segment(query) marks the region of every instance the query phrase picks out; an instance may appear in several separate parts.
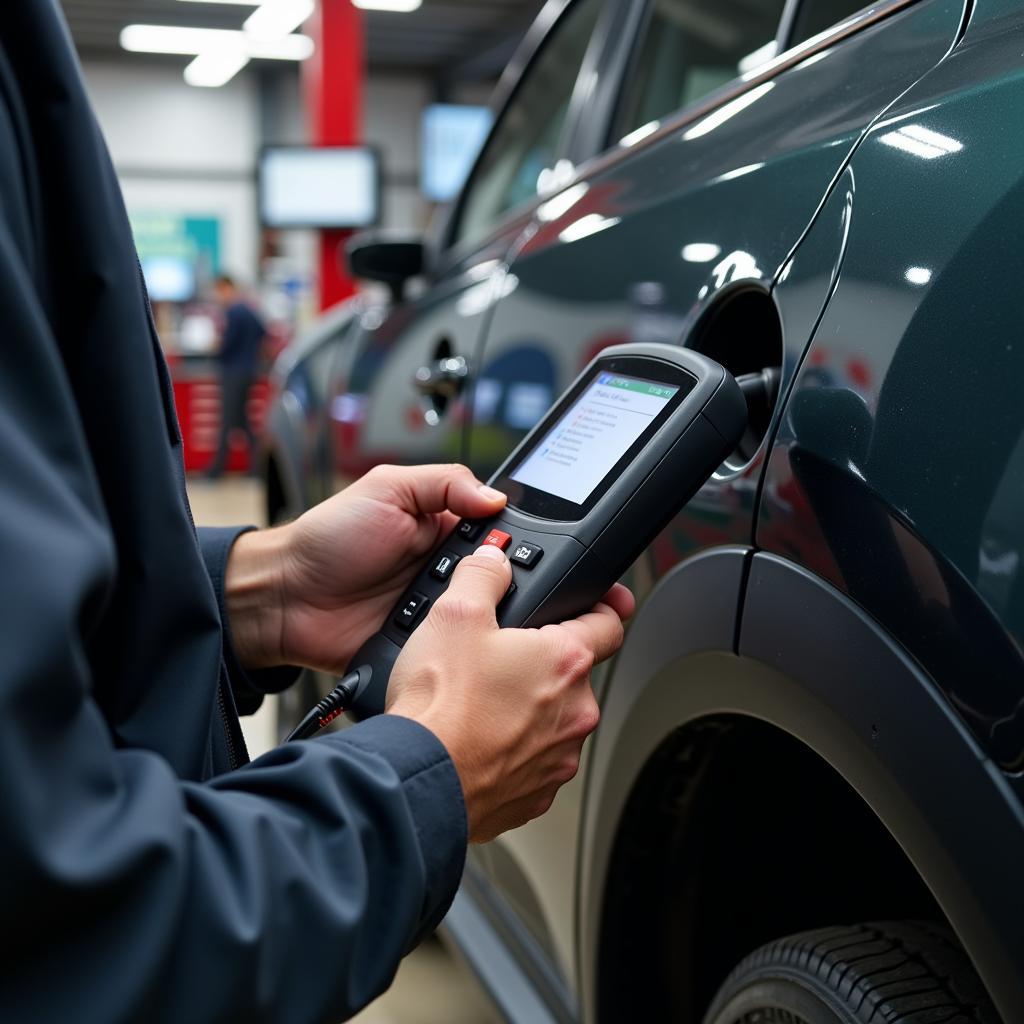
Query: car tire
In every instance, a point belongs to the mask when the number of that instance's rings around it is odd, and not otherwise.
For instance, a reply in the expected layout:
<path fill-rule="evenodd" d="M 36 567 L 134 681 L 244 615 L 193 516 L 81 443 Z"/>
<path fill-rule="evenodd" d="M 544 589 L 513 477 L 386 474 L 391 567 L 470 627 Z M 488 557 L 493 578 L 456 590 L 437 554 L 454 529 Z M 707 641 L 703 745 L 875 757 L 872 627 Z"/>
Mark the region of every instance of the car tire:
<path fill-rule="evenodd" d="M 761 947 L 742 960 L 721 986 L 705 1018 L 705 1024 L 901 1024 L 998 1024 L 999 1018 L 967 956 L 949 931 L 931 924 L 886 922 L 820 929 L 783 938 Z"/>

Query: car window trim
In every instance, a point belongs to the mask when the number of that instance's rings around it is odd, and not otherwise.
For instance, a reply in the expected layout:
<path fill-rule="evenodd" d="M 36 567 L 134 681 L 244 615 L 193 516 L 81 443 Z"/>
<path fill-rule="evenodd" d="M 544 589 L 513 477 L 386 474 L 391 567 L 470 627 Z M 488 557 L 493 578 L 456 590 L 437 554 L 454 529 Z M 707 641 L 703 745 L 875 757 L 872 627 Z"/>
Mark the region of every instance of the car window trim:
<path fill-rule="evenodd" d="M 915 4 L 921 0 L 884 0 L 869 5 L 828 29 L 781 53 L 764 64 L 667 117 L 657 130 L 630 146 L 622 147 L 612 143 L 610 148 L 580 165 L 574 178 L 566 182 L 562 190 L 608 169 L 627 157 L 654 145 L 667 136 L 691 124 L 729 102 L 802 62 L 808 58 L 833 46 L 904 9 Z"/>
<path fill-rule="evenodd" d="M 583 67 L 581 80 L 588 70 L 597 70 L 597 77 L 588 95 L 574 98 L 567 124 L 572 130 L 565 156 L 576 166 L 601 154 L 607 147 L 611 124 L 615 114 L 625 78 L 631 65 L 636 42 L 652 5 L 646 2 L 637 3 L 630 0 L 610 0 L 608 16 L 598 30 L 604 33 L 599 45 L 588 53 L 588 61 L 593 59 L 591 68 Z"/>
<path fill-rule="evenodd" d="M 813 2 L 813 0 L 786 0 L 780 19 L 776 37 L 777 55 L 783 55 L 790 47 L 790 43 L 798 15 L 805 2 Z"/>
<path fill-rule="evenodd" d="M 484 245 L 487 239 L 501 233 L 502 229 L 549 196 L 535 196 L 509 209 L 495 221 L 491 232 L 484 239 L 463 245 L 452 239 L 463 211 L 465 197 L 488 149 L 488 145 L 510 105 L 514 100 L 535 61 L 541 57 L 552 35 L 572 7 L 584 0 L 548 0 L 502 76 L 491 104 L 494 119 L 488 138 L 475 159 L 464 186 L 446 214 L 439 236 L 440 242 L 433 254 L 439 274 L 446 272 Z M 573 100 L 583 69 L 596 49 L 603 50 L 605 39 L 604 27 L 617 11 L 620 0 L 595 0 L 603 5 L 596 28 L 591 36 L 573 90 Z M 569 117 L 574 114 L 571 101 L 559 141 L 558 156 L 563 157 L 575 134 Z M 557 194 L 564 186 L 560 186 L 550 194 Z"/>

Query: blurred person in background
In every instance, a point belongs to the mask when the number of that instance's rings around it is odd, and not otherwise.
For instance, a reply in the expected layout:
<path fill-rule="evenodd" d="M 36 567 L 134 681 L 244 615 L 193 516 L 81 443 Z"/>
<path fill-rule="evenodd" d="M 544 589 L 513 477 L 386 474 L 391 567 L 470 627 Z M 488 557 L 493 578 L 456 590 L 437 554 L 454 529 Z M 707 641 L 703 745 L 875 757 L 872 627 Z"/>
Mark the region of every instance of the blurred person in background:
<path fill-rule="evenodd" d="M 267 332 L 263 321 L 248 302 L 244 300 L 233 278 L 223 273 L 215 281 L 214 292 L 223 312 L 224 323 L 218 357 L 220 367 L 221 401 L 220 435 L 216 454 L 207 472 L 209 479 L 216 479 L 224 472 L 229 455 L 231 435 L 234 430 L 242 430 L 248 445 L 250 472 L 255 473 L 258 450 L 257 440 L 248 418 L 247 407 L 249 393 L 257 374 L 263 345 Z"/>
<path fill-rule="evenodd" d="M 459 885 L 468 841 L 483 841 L 542 814 L 578 768 L 582 744 L 599 719 L 590 668 L 618 650 L 633 596 L 618 586 L 588 615 L 541 629 L 499 629 L 494 612 L 512 580 L 508 559 L 493 546 L 464 559 L 393 667 L 386 713 L 338 733 L 285 745 L 249 763 L 237 715 L 257 708 L 264 694 L 290 685 L 302 664 L 337 674 L 378 626 L 440 539 L 461 518 L 497 515 L 505 499 L 458 466 L 380 467 L 291 524 L 271 530 L 194 528 L 185 490 L 181 439 L 173 399 L 117 179 L 87 99 L 57 0 L 4 0 L 0 7 L 0 896 L 5 932 L 0 987 L 0 1019 L 21 1024 L 139 1022 L 332 1024 L 355 1013 L 389 986 L 401 959 L 445 914 Z"/>

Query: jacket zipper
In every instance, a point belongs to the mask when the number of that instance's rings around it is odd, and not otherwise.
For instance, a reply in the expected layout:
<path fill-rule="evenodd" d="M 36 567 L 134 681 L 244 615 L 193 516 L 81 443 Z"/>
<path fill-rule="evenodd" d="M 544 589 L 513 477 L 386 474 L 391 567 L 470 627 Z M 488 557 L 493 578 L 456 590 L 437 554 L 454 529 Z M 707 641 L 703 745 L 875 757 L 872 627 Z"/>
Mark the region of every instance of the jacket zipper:
<path fill-rule="evenodd" d="M 232 734 L 231 724 L 224 695 L 222 681 L 218 678 L 217 692 L 218 705 L 221 717 L 228 749 L 229 765 L 231 770 L 237 769 L 240 765 Z"/>

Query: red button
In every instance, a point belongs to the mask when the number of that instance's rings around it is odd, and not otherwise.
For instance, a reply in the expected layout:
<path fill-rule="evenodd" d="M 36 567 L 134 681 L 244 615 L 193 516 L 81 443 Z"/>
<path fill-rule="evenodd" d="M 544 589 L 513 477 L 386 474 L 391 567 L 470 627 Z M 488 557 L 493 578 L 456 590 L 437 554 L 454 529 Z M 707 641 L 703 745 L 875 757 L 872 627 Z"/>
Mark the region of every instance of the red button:
<path fill-rule="evenodd" d="M 482 544 L 496 546 L 501 550 L 507 548 L 511 541 L 511 535 L 502 531 L 496 529 L 491 531 L 484 540 Z"/>

